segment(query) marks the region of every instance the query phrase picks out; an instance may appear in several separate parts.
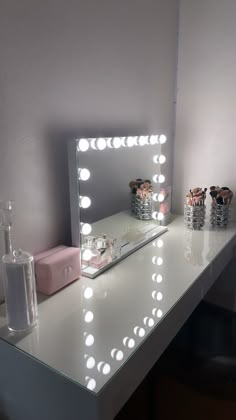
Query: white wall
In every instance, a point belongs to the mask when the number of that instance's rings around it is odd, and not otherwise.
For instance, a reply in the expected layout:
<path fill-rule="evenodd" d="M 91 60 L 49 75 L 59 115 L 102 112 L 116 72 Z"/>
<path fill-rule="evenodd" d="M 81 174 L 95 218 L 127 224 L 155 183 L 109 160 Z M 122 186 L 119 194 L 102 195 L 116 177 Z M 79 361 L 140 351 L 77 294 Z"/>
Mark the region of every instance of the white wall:
<path fill-rule="evenodd" d="M 122 132 L 143 133 L 166 131 L 171 138 L 166 152 L 171 153 L 171 144 L 173 117 L 173 105 L 176 64 L 178 0 L 122 0 L 118 1 L 104 0 L 19 0 L 0 0 L 0 169 L 0 199 L 13 199 L 16 203 L 15 245 L 36 252 L 66 241 L 70 234 L 66 141 L 75 132 L 79 135 L 98 135 L 105 132 L 118 134 Z M 171 165 L 168 166 L 167 183 L 171 182 Z"/>
<path fill-rule="evenodd" d="M 181 0 L 180 15 L 180 31 L 178 77 L 178 86 L 174 164 L 174 211 L 183 212 L 184 195 L 191 188 L 195 186 L 225 185 L 231 187 L 236 194 L 236 172 L 235 168 L 236 146 L 236 109 L 235 105 L 236 95 L 236 57 L 235 50 L 236 28 L 235 22 L 236 16 L 236 0 Z M 234 202 L 236 207 L 236 196 Z"/>

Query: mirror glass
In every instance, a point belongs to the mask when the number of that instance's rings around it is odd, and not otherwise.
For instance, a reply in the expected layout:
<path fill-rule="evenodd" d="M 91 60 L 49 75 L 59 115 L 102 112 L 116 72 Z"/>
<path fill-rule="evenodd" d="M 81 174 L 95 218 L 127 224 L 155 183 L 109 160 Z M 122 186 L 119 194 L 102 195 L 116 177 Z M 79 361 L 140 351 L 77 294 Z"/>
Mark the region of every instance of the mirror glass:
<path fill-rule="evenodd" d="M 71 214 L 72 239 L 73 245 L 81 247 L 81 262 L 83 275 L 93 278 L 109 267 L 167 230 L 161 223 L 164 215 L 160 210 L 160 206 L 167 198 L 162 187 L 165 181 L 164 172 L 165 157 L 162 153 L 161 149 L 166 140 L 164 135 L 147 136 L 83 139 L 79 139 L 71 143 L 69 154 L 70 184 Z"/>

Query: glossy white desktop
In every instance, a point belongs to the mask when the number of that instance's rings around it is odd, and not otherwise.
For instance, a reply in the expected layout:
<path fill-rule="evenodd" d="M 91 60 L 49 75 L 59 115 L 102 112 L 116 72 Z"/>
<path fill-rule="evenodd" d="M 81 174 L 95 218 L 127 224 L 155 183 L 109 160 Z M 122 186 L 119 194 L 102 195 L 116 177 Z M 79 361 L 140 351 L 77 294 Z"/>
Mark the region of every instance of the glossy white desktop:
<path fill-rule="evenodd" d="M 207 227 L 202 231 L 189 231 L 184 228 L 182 217 L 177 217 L 168 227 L 168 232 L 148 244 L 94 280 L 82 278 L 55 295 L 39 303 L 39 326 L 23 338 L 11 337 L 5 325 L 4 306 L 0 307 L 0 359 L 1 363 L 0 388 L 4 386 L 6 390 L 6 395 L 0 390 L 0 401 L 9 394 L 14 400 L 19 414 L 19 377 L 14 385 L 15 379 L 14 372 L 24 376 L 24 392 L 31 392 L 31 399 L 38 408 L 33 420 L 54 418 L 63 419 L 66 413 L 68 419 L 110 420 L 116 415 L 168 345 L 209 289 L 232 256 L 236 242 L 236 224 L 226 230 L 214 231 Z M 21 406 L 24 420 L 32 420 L 30 409 L 25 410 Z M 13 413 L 11 419 L 18 420 Z"/>

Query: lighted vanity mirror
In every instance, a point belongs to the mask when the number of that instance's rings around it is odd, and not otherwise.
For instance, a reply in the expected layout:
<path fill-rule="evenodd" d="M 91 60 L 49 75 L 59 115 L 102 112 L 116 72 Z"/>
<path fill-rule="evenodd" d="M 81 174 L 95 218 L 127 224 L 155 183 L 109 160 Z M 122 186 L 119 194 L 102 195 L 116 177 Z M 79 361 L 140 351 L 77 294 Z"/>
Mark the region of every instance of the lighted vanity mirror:
<path fill-rule="evenodd" d="M 164 199 L 161 188 L 165 180 L 163 168 L 166 159 L 161 149 L 166 140 L 166 135 L 153 135 L 147 136 L 96 138 L 82 138 L 72 141 L 69 146 L 70 199 L 71 213 L 72 245 L 81 248 L 81 255 L 82 275 L 93 278 L 167 230 L 166 226 L 161 226 L 163 215 L 160 209 L 160 204 Z"/>

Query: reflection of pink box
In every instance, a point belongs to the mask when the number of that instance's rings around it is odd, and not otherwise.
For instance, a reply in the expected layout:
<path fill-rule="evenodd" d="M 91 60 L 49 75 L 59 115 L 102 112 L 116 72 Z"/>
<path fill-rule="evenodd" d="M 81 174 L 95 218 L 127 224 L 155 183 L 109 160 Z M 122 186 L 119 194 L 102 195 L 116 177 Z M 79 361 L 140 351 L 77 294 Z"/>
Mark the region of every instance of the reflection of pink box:
<path fill-rule="evenodd" d="M 36 286 L 38 291 L 46 295 L 50 295 L 54 293 L 62 288 L 80 277 L 80 249 L 71 247 L 64 247 L 60 250 L 56 249 L 56 252 L 42 258 L 41 259 L 35 258 L 36 262 L 35 264 L 36 282 Z"/>

